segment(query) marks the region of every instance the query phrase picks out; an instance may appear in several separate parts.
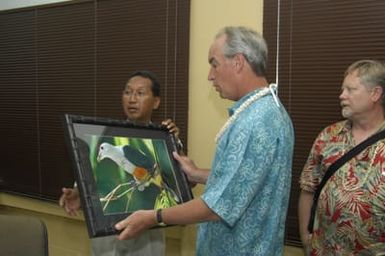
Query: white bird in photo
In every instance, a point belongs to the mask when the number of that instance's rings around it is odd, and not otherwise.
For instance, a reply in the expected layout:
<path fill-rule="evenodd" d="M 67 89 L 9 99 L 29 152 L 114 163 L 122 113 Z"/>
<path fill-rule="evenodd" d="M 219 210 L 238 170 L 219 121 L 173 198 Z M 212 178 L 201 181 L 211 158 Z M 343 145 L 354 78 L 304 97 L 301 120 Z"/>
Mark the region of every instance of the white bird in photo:
<path fill-rule="evenodd" d="M 125 145 L 115 146 L 111 144 L 105 142 L 100 145 L 97 160 L 99 162 L 107 157 L 113 161 L 125 171 L 133 177 L 138 185 L 138 189 L 141 191 L 150 184 L 150 180 L 154 175 L 156 167 L 156 163 L 152 159 L 148 157 L 141 151 L 129 145 Z"/>

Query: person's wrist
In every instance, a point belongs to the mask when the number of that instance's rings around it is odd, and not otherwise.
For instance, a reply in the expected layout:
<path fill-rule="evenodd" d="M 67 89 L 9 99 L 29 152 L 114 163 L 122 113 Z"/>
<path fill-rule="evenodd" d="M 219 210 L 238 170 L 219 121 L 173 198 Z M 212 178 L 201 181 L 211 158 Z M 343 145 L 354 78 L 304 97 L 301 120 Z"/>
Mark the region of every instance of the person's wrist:
<path fill-rule="evenodd" d="M 160 226 L 166 226 L 166 225 L 163 220 L 162 211 L 164 209 L 159 208 L 161 209 L 157 209 L 155 212 L 156 220 L 157 225 Z"/>
<path fill-rule="evenodd" d="M 205 174 L 203 170 L 199 169 L 195 169 L 192 173 L 191 180 L 192 182 L 200 184 L 205 184 L 206 182 L 205 178 Z"/>

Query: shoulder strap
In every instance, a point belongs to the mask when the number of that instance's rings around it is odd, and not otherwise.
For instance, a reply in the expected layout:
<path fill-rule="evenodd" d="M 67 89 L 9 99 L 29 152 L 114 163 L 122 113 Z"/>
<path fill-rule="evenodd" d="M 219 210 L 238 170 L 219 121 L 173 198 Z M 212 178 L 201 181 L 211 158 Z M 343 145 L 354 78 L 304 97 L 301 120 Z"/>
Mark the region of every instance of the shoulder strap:
<path fill-rule="evenodd" d="M 385 138 L 385 129 L 384 131 L 379 132 L 368 138 L 350 150 L 348 152 L 338 159 L 331 165 L 330 165 L 315 192 L 313 197 L 313 201 L 311 209 L 311 213 L 308 225 L 308 231 L 312 234 L 316 209 L 319 196 L 322 189 L 327 182 L 330 177 L 343 165 L 348 161 L 361 152 L 366 148 L 371 145 L 375 143 L 381 139 Z"/>

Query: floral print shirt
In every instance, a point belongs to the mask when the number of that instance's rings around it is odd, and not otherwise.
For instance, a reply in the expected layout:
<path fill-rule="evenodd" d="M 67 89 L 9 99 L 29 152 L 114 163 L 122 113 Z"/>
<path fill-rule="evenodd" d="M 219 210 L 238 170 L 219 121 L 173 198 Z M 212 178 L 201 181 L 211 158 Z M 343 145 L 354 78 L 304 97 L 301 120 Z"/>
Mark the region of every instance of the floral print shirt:
<path fill-rule="evenodd" d="M 381 140 L 367 148 L 336 171 L 323 188 L 318 201 L 312 237 L 312 244 L 311 255 L 385 255 L 380 253 L 385 252 L 385 140 Z M 314 192 L 329 166 L 356 145 L 351 132 L 351 123 L 346 120 L 334 124 L 324 129 L 319 135 L 314 143 L 300 178 L 301 189 L 310 192 Z M 385 128 L 384 123 L 380 130 Z"/>

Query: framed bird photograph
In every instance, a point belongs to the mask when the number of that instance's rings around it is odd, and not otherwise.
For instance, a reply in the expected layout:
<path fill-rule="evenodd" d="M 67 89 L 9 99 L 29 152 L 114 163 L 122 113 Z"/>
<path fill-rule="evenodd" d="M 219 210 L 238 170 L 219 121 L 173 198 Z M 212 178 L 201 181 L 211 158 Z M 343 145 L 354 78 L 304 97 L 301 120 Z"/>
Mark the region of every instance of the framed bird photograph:
<path fill-rule="evenodd" d="M 173 134 L 168 131 L 166 127 L 151 125 L 140 125 L 125 121 L 103 118 L 66 114 L 64 118 L 66 140 L 74 167 L 76 183 L 78 188 L 82 206 L 90 237 L 106 236 L 117 233 L 113 226 L 136 210 L 167 208 L 188 201 L 192 199 L 192 193 L 185 175 L 172 155 L 172 151 L 178 151 L 177 143 Z"/>

